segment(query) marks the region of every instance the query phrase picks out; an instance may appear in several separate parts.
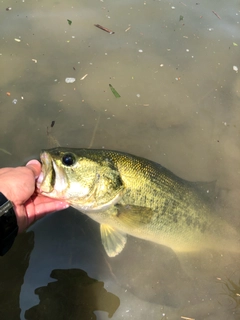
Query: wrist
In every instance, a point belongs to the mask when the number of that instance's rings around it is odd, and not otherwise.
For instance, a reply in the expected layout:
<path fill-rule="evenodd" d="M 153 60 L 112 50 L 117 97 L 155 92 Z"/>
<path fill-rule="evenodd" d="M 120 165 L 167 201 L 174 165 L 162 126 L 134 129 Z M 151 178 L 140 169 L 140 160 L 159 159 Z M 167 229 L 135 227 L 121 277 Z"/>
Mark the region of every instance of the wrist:
<path fill-rule="evenodd" d="M 2 196 L 5 196 L 9 201 L 13 202 L 12 199 L 13 201 L 10 190 L 9 189 L 6 184 L 4 185 L 3 186 L 1 182 L 0 189 L 0 193 L 4 195 Z"/>

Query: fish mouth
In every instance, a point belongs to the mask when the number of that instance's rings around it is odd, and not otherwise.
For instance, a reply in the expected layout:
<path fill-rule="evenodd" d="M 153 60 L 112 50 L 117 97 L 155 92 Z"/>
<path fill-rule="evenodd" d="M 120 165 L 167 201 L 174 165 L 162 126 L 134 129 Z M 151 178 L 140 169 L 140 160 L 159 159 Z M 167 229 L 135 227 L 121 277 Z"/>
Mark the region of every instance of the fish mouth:
<path fill-rule="evenodd" d="M 37 188 L 39 193 L 51 193 L 54 189 L 56 177 L 56 174 L 54 168 L 55 167 L 52 159 L 50 155 L 46 152 L 42 152 L 40 156 L 40 158 L 42 165 L 42 170 L 37 180 Z"/>

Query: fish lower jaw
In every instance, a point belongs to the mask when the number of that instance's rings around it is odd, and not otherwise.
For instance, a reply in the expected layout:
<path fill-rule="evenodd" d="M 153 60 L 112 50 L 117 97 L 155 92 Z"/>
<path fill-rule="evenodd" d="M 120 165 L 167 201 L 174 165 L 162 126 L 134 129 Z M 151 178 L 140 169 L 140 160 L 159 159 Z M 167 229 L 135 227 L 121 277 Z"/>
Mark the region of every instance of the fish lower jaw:
<path fill-rule="evenodd" d="M 37 189 L 38 193 L 46 195 L 49 194 L 51 194 L 53 190 L 54 189 L 47 186 L 46 187 L 39 185 L 41 186 L 37 186 Z"/>
<path fill-rule="evenodd" d="M 96 208 L 95 210 L 94 207 L 90 206 L 82 205 L 71 203 L 71 206 L 85 214 L 88 214 L 92 212 L 96 212 Z"/>
<path fill-rule="evenodd" d="M 66 201 L 67 203 L 67 199 L 68 200 L 64 194 L 60 193 L 56 193 L 54 189 L 45 189 L 41 187 L 39 188 L 37 188 L 37 192 L 42 195 L 49 198 L 56 199 L 62 201 Z M 70 203 L 69 205 L 71 205 Z"/>
<path fill-rule="evenodd" d="M 88 215 L 92 213 L 98 213 L 104 211 L 102 207 L 102 206 L 92 204 L 86 205 L 85 203 L 85 205 L 77 203 L 73 203 L 72 201 L 71 206 L 75 208 L 83 213 Z"/>

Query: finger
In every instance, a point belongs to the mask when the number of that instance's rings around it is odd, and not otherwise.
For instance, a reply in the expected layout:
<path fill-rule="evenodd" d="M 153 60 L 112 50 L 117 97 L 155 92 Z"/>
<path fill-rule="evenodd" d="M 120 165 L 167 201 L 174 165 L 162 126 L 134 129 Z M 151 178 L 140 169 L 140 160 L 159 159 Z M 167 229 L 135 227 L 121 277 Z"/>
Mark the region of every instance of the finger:
<path fill-rule="evenodd" d="M 32 160 L 31 160 L 25 165 L 33 171 L 35 178 L 36 178 L 40 175 L 41 171 L 41 165 L 39 161 L 34 159 Z"/>
<path fill-rule="evenodd" d="M 53 201 L 42 203 L 38 203 L 40 204 L 35 205 L 35 216 L 36 220 L 39 219 L 44 216 L 48 213 L 54 212 L 57 211 L 63 210 L 69 207 L 69 205 L 68 204 L 61 201 L 51 200 Z"/>
<path fill-rule="evenodd" d="M 69 207 L 67 203 L 60 201 L 48 198 L 43 199 L 46 200 L 40 202 L 35 200 L 29 199 L 29 201 L 25 204 L 27 217 L 27 224 L 29 225 L 33 223 L 35 221 L 43 217 L 49 213 L 65 209 Z"/>

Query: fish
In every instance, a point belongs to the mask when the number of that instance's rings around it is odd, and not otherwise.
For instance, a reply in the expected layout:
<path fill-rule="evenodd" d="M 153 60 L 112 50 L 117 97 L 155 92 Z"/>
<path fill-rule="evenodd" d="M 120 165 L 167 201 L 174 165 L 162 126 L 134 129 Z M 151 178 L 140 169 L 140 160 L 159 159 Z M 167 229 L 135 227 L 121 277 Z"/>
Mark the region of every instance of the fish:
<path fill-rule="evenodd" d="M 65 201 L 70 205 L 100 224 L 100 231 L 102 243 L 106 252 L 109 257 L 115 257 L 123 250 L 127 242 L 127 235 L 154 242 L 169 247 L 176 252 L 190 252 L 211 248 L 215 249 L 238 250 L 239 246 L 239 233 L 214 211 L 214 205 L 211 199 L 199 184 L 182 179 L 163 166 L 150 160 L 127 153 L 112 150 L 59 147 L 41 151 L 40 155 L 42 170 L 37 182 L 37 189 L 39 193 L 48 197 Z"/>

